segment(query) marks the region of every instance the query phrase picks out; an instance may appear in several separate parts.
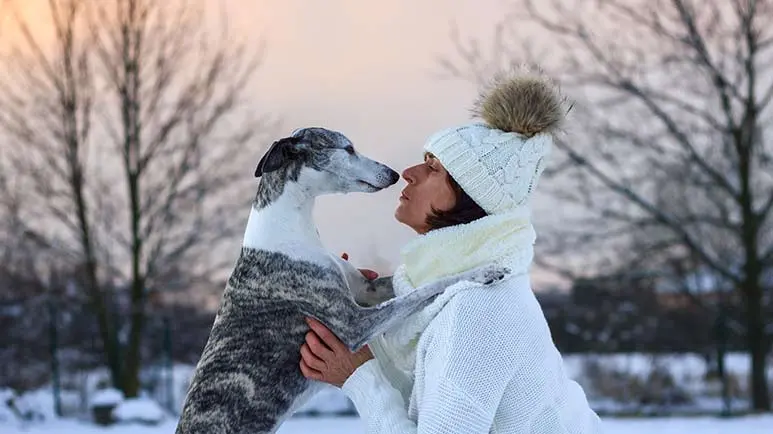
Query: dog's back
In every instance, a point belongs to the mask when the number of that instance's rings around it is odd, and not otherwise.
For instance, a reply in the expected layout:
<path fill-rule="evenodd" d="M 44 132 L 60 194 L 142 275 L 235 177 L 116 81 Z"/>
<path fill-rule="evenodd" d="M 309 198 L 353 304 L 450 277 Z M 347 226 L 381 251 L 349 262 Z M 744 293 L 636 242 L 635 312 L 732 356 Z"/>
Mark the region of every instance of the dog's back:
<path fill-rule="evenodd" d="M 327 269 L 304 261 L 295 261 L 279 253 L 244 248 L 229 280 L 209 338 L 192 380 L 177 430 L 177 434 L 252 433 L 272 433 L 309 385 L 299 370 L 300 355 L 299 350 L 308 329 L 299 306 L 329 294 L 330 288 L 345 288 L 346 284 L 334 268 Z"/>

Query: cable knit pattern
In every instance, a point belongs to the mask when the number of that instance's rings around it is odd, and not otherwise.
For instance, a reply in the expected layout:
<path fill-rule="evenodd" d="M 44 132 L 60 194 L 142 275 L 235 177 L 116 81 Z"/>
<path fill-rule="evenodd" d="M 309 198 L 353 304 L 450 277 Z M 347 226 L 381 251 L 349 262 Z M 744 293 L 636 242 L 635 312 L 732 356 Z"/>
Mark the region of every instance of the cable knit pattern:
<path fill-rule="evenodd" d="M 449 288 L 424 309 L 408 318 L 404 323 L 369 344 L 376 358 L 360 366 L 343 386 L 343 390 L 354 403 L 365 423 L 368 434 L 409 433 L 436 434 L 515 433 L 571 433 L 584 434 L 601 432 L 600 420 L 590 408 L 582 389 L 566 375 L 560 355 L 552 341 L 547 323 L 531 289 L 527 272 L 530 261 L 512 259 L 513 252 L 529 252 L 534 240 L 527 236 L 518 250 L 508 243 L 495 243 L 486 250 L 490 262 L 509 261 L 522 267 L 513 269 L 513 276 L 488 287 L 460 283 Z M 427 255 L 469 251 L 461 245 L 475 239 L 465 236 L 453 237 L 454 230 L 450 229 L 440 236 L 425 236 L 405 247 L 402 257 L 411 257 L 411 252 L 420 251 Z M 396 293 L 411 292 L 414 287 L 405 276 L 411 273 L 412 264 L 404 263 L 393 278 Z M 455 228 L 460 231 L 496 227 L 498 216 L 489 216 L 477 225 Z M 426 278 L 435 279 L 448 270 L 441 267 Z M 470 264 L 461 254 L 458 262 Z"/>
<path fill-rule="evenodd" d="M 544 170 L 544 164 L 551 151 L 553 139 L 551 134 L 542 133 L 529 137 L 513 132 L 506 132 L 491 127 L 483 123 L 475 123 L 446 129 L 431 135 L 423 148 L 437 157 L 446 169 L 468 195 L 490 214 L 501 214 L 512 210 L 525 204 L 536 187 L 540 176 Z"/>

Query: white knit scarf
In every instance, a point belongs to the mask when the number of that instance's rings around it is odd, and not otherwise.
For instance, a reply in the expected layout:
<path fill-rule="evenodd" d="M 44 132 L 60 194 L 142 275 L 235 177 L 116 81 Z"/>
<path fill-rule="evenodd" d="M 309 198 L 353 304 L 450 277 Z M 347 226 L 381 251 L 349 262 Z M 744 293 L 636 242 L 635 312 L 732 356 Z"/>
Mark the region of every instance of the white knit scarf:
<path fill-rule="evenodd" d="M 393 276 L 393 285 L 396 296 L 412 292 L 417 287 L 441 278 L 493 263 L 508 267 L 511 277 L 527 273 L 533 258 L 533 246 L 537 236 L 530 222 L 529 209 L 524 207 L 506 214 L 488 216 L 471 223 L 433 230 L 408 243 L 401 251 L 402 263 Z M 428 306 L 407 318 L 404 322 L 372 342 L 370 346 L 377 358 L 381 360 L 388 359 L 390 364 L 404 375 L 412 378 L 415 361 L 416 344 L 424 329 L 450 299 L 459 292 L 480 285 L 467 282 L 460 282 L 448 288 Z"/>

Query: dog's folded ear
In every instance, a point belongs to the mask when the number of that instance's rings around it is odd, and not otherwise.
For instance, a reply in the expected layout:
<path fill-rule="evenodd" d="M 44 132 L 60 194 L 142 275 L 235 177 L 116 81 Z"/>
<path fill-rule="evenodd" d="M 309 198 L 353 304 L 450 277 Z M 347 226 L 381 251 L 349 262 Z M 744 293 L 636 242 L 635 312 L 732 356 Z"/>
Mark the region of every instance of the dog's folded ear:
<path fill-rule="evenodd" d="M 285 162 L 294 158 L 301 153 L 302 138 L 296 137 L 286 137 L 274 142 L 259 162 L 255 172 L 255 177 L 261 177 L 264 173 L 268 173 L 280 169 Z"/>

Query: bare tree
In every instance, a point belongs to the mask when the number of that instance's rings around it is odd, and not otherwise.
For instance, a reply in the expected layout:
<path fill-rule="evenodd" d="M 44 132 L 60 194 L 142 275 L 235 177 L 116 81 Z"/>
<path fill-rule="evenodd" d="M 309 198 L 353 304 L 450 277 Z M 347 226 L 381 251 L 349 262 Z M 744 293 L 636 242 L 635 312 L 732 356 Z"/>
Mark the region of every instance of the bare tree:
<path fill-rule="evenodd" d="M 185 1 L 123 0 L 48 0 L 56 42 L 51 53 L 21 18 L 17 20 L 26 44 L 14 50 L 5 62 L 7 73 L 0 84 L 0 126 L 8 139 L 18 144 L 7 151 L 15 173 L 29 184 L 36 197 L 24 222 L 28 231 L 45 240 L 55 235 L 63 240 L 60 247 L 84 270 L 86 288 L 96 313 L 105 353 L 116 386 L 132 397 L 137 395 L 149 291 L 184 289 L 190 281 L 219 269 L 231 259 L 221 250 L 235 241 L 244 216 L 240 212 L 251 198 L 236 195 L 249 179 L 251 161 L 238 158 L 250 150 L 258 151 L 254 137 L 269 126 L 268 120 L 253 117 L 244 91 L 258 65 L 260 51 L 229 37 L 224 27 L 207 22 L 204 8 Z M 126 299 L 128 318 L 118 316 L 122 299 Z M 211 28 L 219 28 L 223 33 L 211 35 Z"/>
<path fill-rule="evenodd" d="M 51 234 L 36 233 L 36 220 L 42 228 L 45 220 L 53 220 L 62 228 L 66 228 L 73 243 L 66 243 L 75 250 L 84 273 L 85 283 L 97 320 L 108 363 L 114 376 L 113 380 L 118 384 L 120 371 L 116 367 L 120 358 L 115 343 L 113 327 L 107 312 L 105 296 L 97 275 L 97 261 L 92 227 L 93 214 L 89 208 L 90 201 L 87 197 L 85 161 L 87 156 L 87 141 L 91 133 L 91 115 L 93 99 L 93 84 L 87 52 L 77 40 L 76 29 L 84 6 L 82 1 L 59 2 L 51 1 L 49 5 L 55 32 L 55 54 L 50 56 L 46 54 L 26 23 L 16 16 L 25 44 L 24 48 L 16 47 L 5 61 L 8 66 L 0 86 L 0 122 L 8 142 L 15 142 L 6 146 L 9 167 L 8 173 L 14 173 L 17 182 L 23 183 L 27 194 L 26 204 L 21 204 L 18 196 L 6 189 L 3 196 L 6 207 L 14 217 L 13 234 L 31 234 L 37 239 L 43 239 Z"/>
<path fill-rule="evenodd" d="M 759 410 L 771 409 L 765 365 L 772 341 L 764 316 L 766 293 L 771 291 L 773 263 L 773 145 L 764 139 L 771 119 L 773 40 L 773 0 L 609 0 L 601 2 L 578 0 L 518 0 L 511 14 L 497 26 L 492 50 L 483 51 L 478 40 L 466 41 L 454 34 L 460 61 L 442 60 L 446 70 L 459 77 L 480 81 L 493 70 L 517 63 L 540 63 L 543 69 L 566 86 L 580 103 L 574 113 L 582 128 L 557 143 L 563 157 L 552 174 L 563 182 L 553 190 L 562 205 L 575 208 L 587 224 L 573 223 L 575 239 L 584 243 L 585 251 L 592 245 L 613 245 L 616 256 L 602 256 L 613 267 L 633 258 L 616 255 L 635 237 L 648 237 L 637 257 L 657 251 L 678 257 L 697 257 L 702 267 L 735 288 L 745 302 L 744 328 L 751 360 L 752 408 Z"/>

